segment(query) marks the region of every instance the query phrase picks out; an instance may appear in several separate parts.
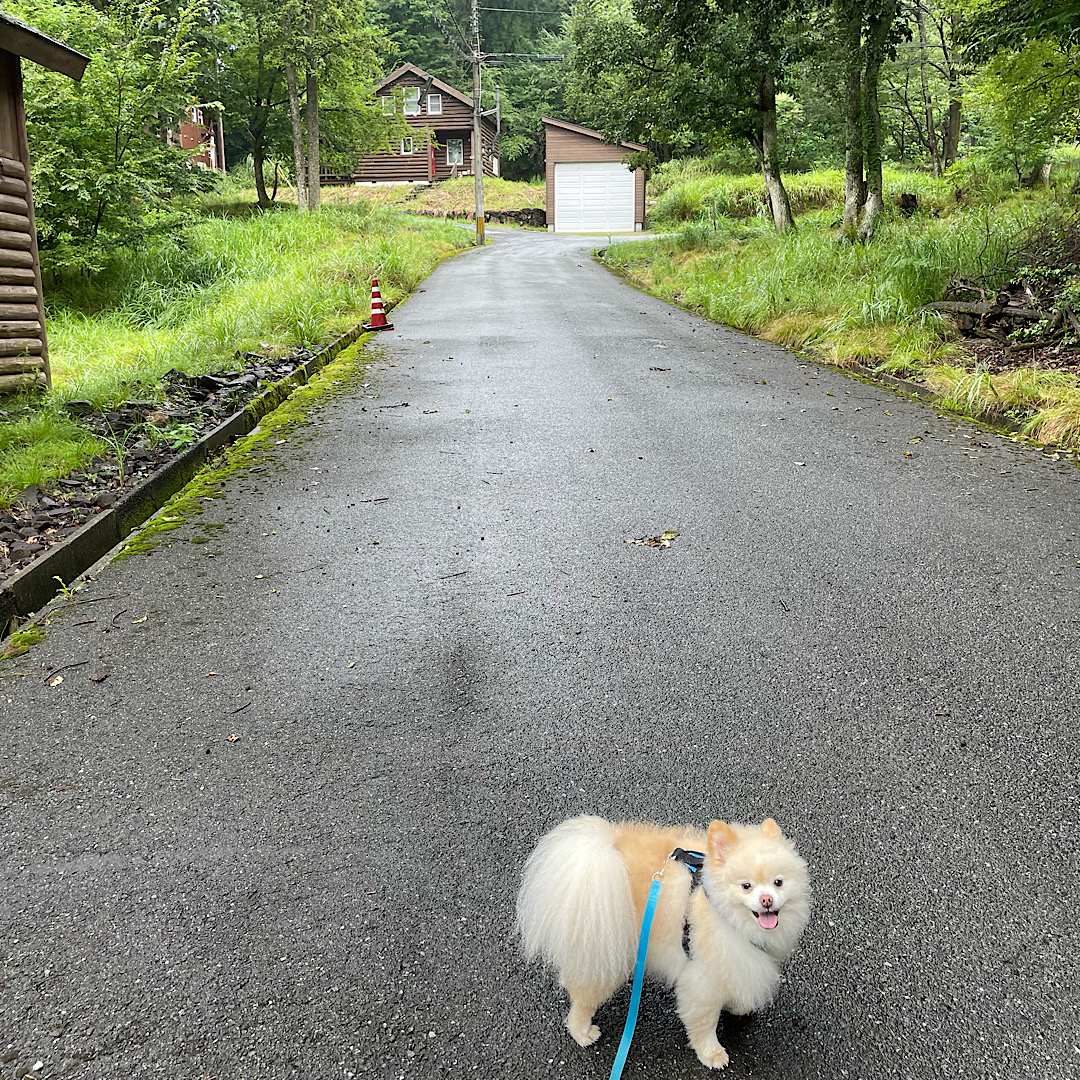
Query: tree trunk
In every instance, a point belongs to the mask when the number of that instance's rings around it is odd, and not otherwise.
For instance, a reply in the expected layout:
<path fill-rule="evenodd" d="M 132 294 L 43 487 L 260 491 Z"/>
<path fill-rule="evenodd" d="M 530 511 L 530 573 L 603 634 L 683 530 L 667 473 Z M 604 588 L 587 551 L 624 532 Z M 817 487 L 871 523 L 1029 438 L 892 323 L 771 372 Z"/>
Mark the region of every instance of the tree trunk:
<path fill-rule="evenodd" d="M 960 92 L 958 79 L 954 92 L 956 96 L 950 98 L 943 150 L 943 167 L 947 168 L 956 162 L 961 127 L 962 107 L 962 102 L 959 96 Z"/>
<path fill-rule="evenodd" d="M 777 131 L 776 98 L 774 77 L 770 71 L 761 75 L 759 87 L 759 105 L 762 127 L 761 150 L 761 163 L 764 182 L 776 230 L 783 233 L 793 228 L 794 224 L 789 198 L 783 183 L 780 170 Z"/>
<path fill-rule="evenodd" d="M 861 38 L 862 20 L 862 6 L 850 0 L 840 8 L 840 37 L 846 65 L 844 87 L 845 175 L 845 199 L 841 236 L 850 240 L 854 239 L 860 210 L 865 200 L 865 194 L 862 121 L 862 74 L 863 54 Z"/>
<path fill-rule="evenodd" d="M 858 241 L 865 244 L 872 240 L 884 205 L 881 149 L 882 143 L 882 126 L 878 94 L 880 69 L 896 9 L 895 0 L 882 4 L 881 12 L 869 20 L 866 47 L 866 62 L 863 83 L 864 146 L 867 187 L 867 197 L 857 234 Z"/>
<path fill-rule="evenodd" d="M 306 210 L 308 206 L 306 183 L 306 166 L 303 145 L 303 134 L 299 103 L 295 65 L 291 59 L 284 61 L 289 100 L 289 110 L 291 125 L 295 167 L 295 177 L 299 210 Z"/>
<path fill-rule="evenodd" d="M 258 205 L 264 209 L 270 206 L 271 201 L 267 194 L 264 173 L 264 164 L 265 152 L 262 138 L 260 137 L 252 140 L 252 158 Z"/>
<path fill-rule="evenodd" d="M 937 133 L 934 118 L 933 104 L 929 90 L 928 70 L 928 57 L 925 24 L 925 14 L 921 2 L 916 2 L 916 18 L 920 50 L 920 63 L 921 83 L 928 147 L 931 154 L 934 178 L 942 175 L 942 164 L 938 144 Z"/>
<path fill-rule="evenodd" d="M 306 77 L 307 162 L 308 170 L 308 209 L 312 211 L 318 210 L 320 205 L 321 185 L 319 139 L 318 87 L 316 75 L 310 68 Z"/>
<path fill-rule="evenodd" d="M 943 164 L 946 169 L 956 161 L 961 127 L 962 105 L 962 87 L 960 73 L 946 45 L 945 38 L 945 24 L 941 23 L 939 28 L 941 33 L 944 58 L 948 73 L 949 106 L 947 123 L 944 140 L 943 155 Z M 950 16 L 949 22 L 950 32 L 954 23 L 954 17 Z"/>

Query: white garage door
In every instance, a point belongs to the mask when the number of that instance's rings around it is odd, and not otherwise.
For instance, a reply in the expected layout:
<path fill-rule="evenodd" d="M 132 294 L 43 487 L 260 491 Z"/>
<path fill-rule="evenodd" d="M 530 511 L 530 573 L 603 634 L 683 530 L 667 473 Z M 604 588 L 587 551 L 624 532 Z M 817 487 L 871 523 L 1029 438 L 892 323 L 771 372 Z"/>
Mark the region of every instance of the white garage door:
<path fill-rule="evenodd" d="M 555 163 L 555 232 L 633 232 L 635 227 L 635 174 L 624 164 L 617 162 L 566 163 Z"/>

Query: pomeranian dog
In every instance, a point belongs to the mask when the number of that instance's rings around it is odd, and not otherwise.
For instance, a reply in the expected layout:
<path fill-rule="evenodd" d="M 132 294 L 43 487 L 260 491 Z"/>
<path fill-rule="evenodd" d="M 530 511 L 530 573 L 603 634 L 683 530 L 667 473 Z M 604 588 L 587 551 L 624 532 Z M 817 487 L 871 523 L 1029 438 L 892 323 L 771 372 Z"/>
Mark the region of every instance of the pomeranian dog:
<path fill-rule="evenodd" d="M 721 1011 L 742 1015 L 770 1004 L 779 982 L 781 966 L 802 936 L 810 915 L 810 888 L 807 865 L 771 818 L 756 827 L 713 821 L 707 831 L 637 822 L 613 823 L 589 815 L 567 820 L 542 837 L 525 864 L 517 905 L 517 927 L 527 959 L 541 958 L 554 967 L 571 1003 L 565 1026 L 581 1047 L 593 1044 L 600 1034 L 592 1015 L 633 973 L 644 907 L 655 874 L 662 882 L 648 946 L 646 971 L 674 987 L 680 1017 L 699 1060 L 708 1068 L 723 1069 L 730 1059 L 716 1036 Z M 678 848 L 704 855 L 699 887 L 691 869 L 671 856 Z"/>

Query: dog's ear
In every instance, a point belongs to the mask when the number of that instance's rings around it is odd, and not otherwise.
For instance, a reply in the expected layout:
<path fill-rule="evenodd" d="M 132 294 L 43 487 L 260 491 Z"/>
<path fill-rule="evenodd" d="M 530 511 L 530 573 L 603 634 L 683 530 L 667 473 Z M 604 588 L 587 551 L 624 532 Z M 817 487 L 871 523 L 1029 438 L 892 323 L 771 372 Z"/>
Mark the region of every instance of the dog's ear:
<path fill-rule="evenodd" d="M 783 840 L 783 834 L 776 822 L 772 818 L 767 818 L 762 823 L 760 827 L 763 835 L 770 840 Z"/>
<path fill-rule="evenodd" d="M 714 820 L 710 825 L 708 831 L 708 855 L 717 862 L 723 862 L 738 839 L 737 835 L 733 829 L 722 821 Z"/>

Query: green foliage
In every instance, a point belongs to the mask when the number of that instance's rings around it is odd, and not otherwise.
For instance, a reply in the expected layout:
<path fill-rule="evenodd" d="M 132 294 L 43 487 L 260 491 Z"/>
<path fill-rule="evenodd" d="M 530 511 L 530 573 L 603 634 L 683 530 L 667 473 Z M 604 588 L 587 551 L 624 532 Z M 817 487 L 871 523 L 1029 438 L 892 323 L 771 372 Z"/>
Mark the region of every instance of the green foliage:
<path fill-rule="evenodd" d="M 467 51 L 467 16 L 464 4 L 453 7 L 453 16 L 441 0 L 388 0 L 370 0 L 370 17 L 373 25 L 383 35 L 384 45 L 380 53 L 385 75 L 403 63 L 410 63 L 444 81 L 464 90 L 467 84 L 471 87 L 471 77 L 459 52 L 450 47 L 451 35 L 458 50 Z M 433 4 L 442 15 L 442 21 L 450 34 L 445 35 L 433 17 Z"/>
<path fill-rule="evenodd" d="M 95 272 L 144 243 L 154 234 L 178 228 L 181 218 L 173 199 L 199 191 L 208 180 L 204 173 L 190 165 L 190 153 L 169 144 L 168 136 L 194 101 L 199 54 L 193 47 L 193 28 L 204 11 L 197 1 L 170 15 L 151 1 L 121 0 L 99 9 L 82 0 L 61 4 L 43 0 L 16 0 L 10 8 L 32 25 L 92 57 L 81 83 L 33 64 L 25 65 L 25 94 L 40 245 L 45 272 L 57 277 L 72 272 Z"/>
<path fill-rule="evenodd" d="M 1077 100 L 1080 95 L 1080 45 L 1060 44 L 1050 40 L 1036 40 L 1017 51 L 1003 51 L 992 58 L 975 80 L 968 98 L 969 106 L 985 132 L 978 155 L 992 168 L 1011 172 L 1019 183 L 1037 173 L 1049 159 L 1051 149 L 1057 140 L 1076 136 Z"/>
<path fill-rule="evenodd" d="M 651 228 L 668 229 L 696 219 L 710 222 L 717 229 L 721 218 L 742 219 L 768 215 L 768 208 L 760 175 L 733 174 L 726 169 L 722 158 L 714 157 L 707 159 L 682 159 L 660 166 L 649 181 L 648 193 L 656 198 L 649 219 Z M 838 170 L 818 170 L 813 172 L 789 175 L 785 180 L 794 212 L 798 214 L 828 207 L 836 218 L 842 214 L 844 176 Z M 885 173 L 885 194 L 891 202 L 903 191 L 915 194 L 924 212 L 945 213 L 956 207 L 955 182 L 934 179 L 925 173 L 888 169 Z"/>
<path fill-rule="evenodd" d="M 778 238 L 765 220 L 701 216 L 672 240 L 619 244 L 608 249 L 605 258 L 614 265 L 623 265 L 660 295 L 696 307 L 712 319 L 798 347 L 813 345 L 831 359 L 913 364 L 941 357 L 944 324 L 937 315 L 917 311 L 922 305 L 940 298 L 952 276 L 979 279 L 992 289 L 1012 277 L 1033 231 L 1061 231 L 1061 210 L 1050 200 L 1015 199 L 1003 206 L 953 207 L 950 215 L 905 218 L 889 213 L 881 226 L 881 244 L 852 249 L 836 243 L 834 229 L 842 197 L 842 176 L 836 173 L 793 178 L 792 200 L 831 190 L 829 204 L 819 210 L 806 209 L 798 236 Z M 917 190 L 922 203 L 931 205 L 935 190 L 942 208 L 952 198 L 948 183 L 906 174 L 886 173 L 886 190 Z M 715 176 L 717 187 L 705 195 L 736 200 L 742 191 L 761 197 L 760 178 Z M 797 180 L 809 181 L 801 193 Z"/>

